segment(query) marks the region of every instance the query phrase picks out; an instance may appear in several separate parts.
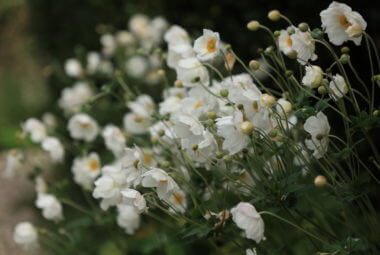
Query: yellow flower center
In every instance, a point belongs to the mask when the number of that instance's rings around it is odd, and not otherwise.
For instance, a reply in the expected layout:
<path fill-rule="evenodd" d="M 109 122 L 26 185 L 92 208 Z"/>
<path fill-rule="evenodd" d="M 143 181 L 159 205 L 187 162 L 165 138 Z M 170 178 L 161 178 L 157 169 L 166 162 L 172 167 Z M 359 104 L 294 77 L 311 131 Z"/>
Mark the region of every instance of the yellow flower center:
<path fill-rule="evenodd" d="M 286 44 L 289 46 L 287 47 L 292 47 L 293 43 L 291 37 L 288 37 L 286 41 Z"/>
<path fill-rule="evenodd" d="M 90 128 L 91 124 L 86 122 L 81 122 L 80 125 L 81 128 L 86 129 Z"/>
<path fill-rule="evenodd" d="M 346 28 L 352 25 L 353 24 L 349 23 L 345 15 L 343 14 L 342 13 L 339 17 L 339 22 L 342 27 Z"/>
<path fill-rule="evenodd" d="M 148 153 L 143 153 L 143 164 L 147 166 L 149 166 L 153 164 L 153 158 L 152 154 Z"/>
<path fill-rule="evenodd" d="M 216 41 L 213 39 L 212 39 L 208 41 L 206 47 L 208 52 L 211 53 L 215 52 L 216 50 Z"/>
<path fill-rule="evenodd" d="M 203 105 L 203 101 L 199 101 L 194 105 L 194 109 L 197 109 Z"/>
<path fill-rule="evenodd" d="M 99 168 L 99 162 L 95 159 L 93 159 L 89 161 L 88 164 L 90 170 L 93 171 L 97 171 Z"/>

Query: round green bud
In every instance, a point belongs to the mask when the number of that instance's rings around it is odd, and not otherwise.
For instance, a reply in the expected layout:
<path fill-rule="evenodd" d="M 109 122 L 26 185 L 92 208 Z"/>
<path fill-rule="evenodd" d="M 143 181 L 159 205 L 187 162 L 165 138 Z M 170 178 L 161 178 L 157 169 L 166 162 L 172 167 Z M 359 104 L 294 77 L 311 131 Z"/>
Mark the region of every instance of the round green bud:
<path fill-rule="evenodd" d="M 295 33 L 295 28 L 291 26 L 287 28 L 287 32 L 290 36 L 291 35 Z"/>
<path fill-rule="evenodd" d="M 350 51 L 349 47 L 345 46 L 341 48 L 341 53 L 343 54 L 351 52 Z"/>
<path fill-rule="evenodd" d="M 224 89 L 220 90 L 220 95 L 225 98 L 228 97 L 229 92 L 228 91 L 227 89 Z"/>
<path fill-rule="evenodd" d="M 256 60 L 251 60 L 249 63 L 249 67 L 253 70 L 258 70 L 260 67 L 260 63 Z"/>
<path fill-rule="evenodd" d="M 304 23 L 300 23 L 298 26 L 299 30 L 302 32 L 306 32 L 310 29 L 309 28 L 308 24 L 303 22 Z"/>
<path fill-rule="evenodd" d="M 279 11 L 277 10 L 271 10 L 268 14 L 268 18 L 273 21 L 278 21 L 281 17 L 281 15 Z"/>
<path fill-rule="evenodd" d="M 218 159 L 222 159 L 223 158 L 225 154 L 221 151 L 217 151 L 216 154 L 216 158 Z"/>
<path fill-rule="evenodd" d="M 272 46 L 269 46 L 266 48 L 264 53 L 268 55 L 273 53 L 274 49 L 274 46 L 270 45 Z"/>
<path fill-rule="evenodd" d="M 192 147 L 193 152 L 194 151 L 198 150 L 198 144 L 194 144 Z"/>
<path fill-rule="evenodd" d="M 260 27 L 260 23 L 258 21 L 254 20 L 252 21 L 251 21 L 247 24 L 247 28 L 252 31 L 255 31 L 259 29 Z"/>
<path fill-rule="evenodd" d="M 293 75 L 293 71 L 291 70 L 286 70 L 285 72 L 285 76 L 290 77 Z"/>
<path fill-rule="evenodd" d="M 158 135 L 161 137 L 165 135 L 165 130 L 161 129 L 158 131 Z"/>
<path fill-rule="evenodd" d="M 164 77 L 165 75 L 165 70 L 161 69 L 160 68 L 157 72 L 157 75 L 161 77 Z"/>
<path fill-rule="evenodd" d="M 268 133 L 269 137 L 273 138 L 277 136 L 278 132 L 277 130 L 273 129 Z"/>
<path fill-rule="evenodd" d="M 223 158 L 223 160 L 227 163 L 233 162 L 232 161 L 232 157 L 228 155 L 225 155 Z"/>
<path fill-rule="evenodd" d="M 325 86 L 319 86 L 318 89 L 318 93 L 322 95 L 326 94 L 327 92 L 327 90 Z"/>
<path fill-rule="evenodd" d="M 350 58 L 351 57 L 347 54 L 342 54 L 340 58 L 340 62 L 343 64 L 349 63 L 348 62 Z"/>
<path fill-rule="evenodd" d="M 217 118 L 217 116 L 216 112 L 208 112 L 207 114 L 208 118 L 213 120 Z"/>
<path fill-rule="evenodd" d="M 241 132 L 248 135 L 252 133 L 254 129 L 254 127 L 252 123 L 248 121 L 243 121 L 245 122 L 242 122 L 240 126 Z"/>
<path fill-rule="evenodd" d="M 277 30 L 273 32 L 273 35 L 276 37 L 280 36 L 281 32 L 278 30 Z"/>
<path fill-rule="evenodd" d="M 373 111 L 373 116 L 378 117 L 380 113 L 380 111 L 376 109 L 376 110 Z"/>

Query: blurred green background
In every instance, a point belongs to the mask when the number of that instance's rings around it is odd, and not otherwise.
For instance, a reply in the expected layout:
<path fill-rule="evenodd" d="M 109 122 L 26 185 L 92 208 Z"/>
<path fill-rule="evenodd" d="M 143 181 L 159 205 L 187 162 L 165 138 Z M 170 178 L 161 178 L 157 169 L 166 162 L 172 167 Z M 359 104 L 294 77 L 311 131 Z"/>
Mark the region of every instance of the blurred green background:
<path fill-rule="evenodd" d="M 194 0 L 190 1 L 180 0 L 175 1 L 169 0 L 56 0 L 0 0 L 0 150 L 9 148 L 17 145 L 17 140 L 14 134 L 18 129 L 21 121 L 30 116 L 40 116 L 44 110 L 55 102 L 60 93 L 61 86 L 54 75 L 50 75 L 55 67 L 59 66 L 64 60 L 74 55 L 75 49 L 95 50 L 99 48 L 99 28 L 105 28 L 111 31 L 126 28 L 127 21 L 130 15 L 140 12 L 153 16 L 161 15 L 167 18 L 169 22 L 179 24 L 186 28 L 194 36 L 199 35 L 205 26 L 219 32 L 224 40 L 232 45 L 243 59 L 248 60 L 255 57 L 257 48 L 266 46 L 269 38 L 264 32 L 250 33 L 245 26 L 248 21 L 256 19 L 274 29 L 280 29 L 287 25 L 283 22 L 273 23 L 266 18 L 267 12 L 272 9 L 278 9 L 289 17 L 296 24 L 305 21 L 309 23 L 312 28 L 320 25 L 319 12 L 327 7 L 331 1 L 327 0 L 314 1 L 296 0 L 287 1 L 277 0 L 224 0 L 214 1 Z M 375 1 L 363 0 L 361 1 L 343 1 L 362 14 L 369 25 L 367 30 L 379 43 L 380 20 L 379 9 Z M 362 51 L 357 50 L 356 57 L 364 57 Z M 362 72 L 368 72 L 368 68 L 362 67 Z"/>

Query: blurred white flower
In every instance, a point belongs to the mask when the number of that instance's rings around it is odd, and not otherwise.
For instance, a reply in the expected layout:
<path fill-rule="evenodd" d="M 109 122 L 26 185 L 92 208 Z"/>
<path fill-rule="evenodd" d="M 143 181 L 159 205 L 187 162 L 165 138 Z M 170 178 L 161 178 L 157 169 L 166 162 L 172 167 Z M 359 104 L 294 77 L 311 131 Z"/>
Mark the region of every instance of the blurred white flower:
<path fill-rule="evenodd" d="M 193 87 L 199 85 L 208 86 L 209 82 L 209 75 L 207 69 L 200 63 L 198 59 L 194 57 L 190 57 L 190 58 L 183 59 L 178 62 L 177 72 L 177 76 L 178 80 L 182 81 L 183 85 L 187 87 Z"/>
<path fill-rule="evenodd" d="M 62 205 L 54 195 L 50 194 L 43 193 L 39 193 L 36 202 L 36 206 L 40 209 L 42 210 L 42 214 L 46 219 L 51 220 L 57 222 L 63 220 L 63 218 Z"/>
<path fill-rule="evenodd" d="M 141 213 L 145 212 L 149 209 L 148 208 L 146 205 L 146 201 L 144 197 L 136 190 L 128 188 L 121 190 L 121 192 L 123 200 L 123 204 L 127 205 L 132 206 L 135 208 L 136 212 Z"/>
<path fill-rule="evenodd" d="M 116 48 L 116 45 L 114 36 L 110 34 L 105 34 L 101 36 L 100 41 L 103 47 L 102 52 L 107 56 L 111 56 L 114 52 Z"/>
<path fill-rule="evenodd" d="M 296 29 L 295 33 L 291 35 L 292 44 L 292 48 L 297 52 L 297 60 L 300 64 L 305 65 L 309 60 L 313 61 L 317 59 L 317 55 L 313 52 L 315 52 L 315 43 L 309 31 L 303 32 L 302 32 L 298 29 Z"/>
<path fill-rule="evenodd" d="M 311 135 L 311 139 L 306 139 L 305 142 L 307 148 L 314 151 L 313 156 L 318 159 L 320 158 L 327 152 L 329 140 L 328 136 L 330 131 L 330 126 L 326 115 L 322 112 L 318 112 L 316 116 L 312 116 L 307 119 L 304 125 L 304 130 Z"/>
<path fill-rule="evenodd" d="M 257 255 L 256 248 L 251 248 L 253 249 L 246 249 L 246 255 Z"/>
<path fill-rule="evenodd" d="M 68 76 L 76 78 L 81 76 L 83 73 L 83 69 L 81 63 L 76 59 L 72 58 L 66 60 L 64 68 L 66 73 Z"/>
<path fill-rule="evenodd" d="M 43 114 L 41 120 L 42 118 L 42 122 L 44 123 L 48 130 L 54 130 L 56 128 L 57 124 L 57 120 L 54 114 L 50 113 L 51 112 L 47 112 Z"/>
<path fill-rule="evenodd" d="M 169 204 L 171 206 L 170 210 L 176 212 L 183 213 L 186 211 L 187 207 L 187 203 L 186 194 L 181 190 L 176 190 L 178 191 L 174 191 L 166 200 Z"/>
<path fill-rule="evenodd" d="M 63 161 L 65 153 L 64 147 L 63 146 L 59 139 L 55 137 L 46 137 L 42 142 L 41 146 L 43 150 L 47 151 L 50 155 L 50 159 L 51 158 L 53 162 L 55 162 L 59 163 Z"/>
<path fill-rule="evenodd" d="M 333 1 L 326 10 L 324 10 L 320 13 L 322 24 L 322 28 L 326 29 L 325 30 L 331 43 L 338 46 L 349 40 L 353 41 L 356 45 L 360 45 L 362 38 L 362 34 L 365 30 L 367 26 L 366 22 L 363 18 L 358 12 L 352 11 L 351 7 L 345 4 Z"/>
<path fill-rule="evenodd" d="M 98 70 L 101 60 L 100 54 L 96 52 L 89 52 L 87 55 L 87 68 L 86 66 L 87 71 L 89 74 L 93 74 Z"/>
<path fill-rule="evenodd" d="M 148 171 L 142 175 L 142 185 L 143 187 L 147 187 L 156 188 L 156 190 L 157 194 L 160 199 L 164 199 L 171 195 L 173 192 L 178 190 L 179 188 L 177 184 L 164 170 L 156 168 L 150 168 L 152 169 Z"/>
<path fill-rule="evenodd" d="M 117 207 L 118 215 L 117 219 L 117 223 L 120 227 L 124 228 L 126 233 L 131 235 L 135 233 L 135 231 L 139 228 L 140 224 L 140 215 L 136 212 L 135 208 L 129 205 L 119 204 Z"/>
<path fill-rule="evenodd" d="M 197 58 L 201 61 L 207 61 L 215 58 L 220 52 L 220 40 L 219 33 L 206 29 L 203 29 L 203 35 L 194 41 L 194 50 L 197 55 Z"/>
<path fill-rule="evenodd" d="M 100 159 L 97 153 L 90 153 L 88 156 L 78 157 L 74 159 L 73 164 L 71 168 L 71 170 L 74 176 L 74 181 L 86 189 L 92 189 L 94 180 L 95 180 L 100 173 L 101 165 Z"/>
<path fill-rule="evenodd" d="M 99 130 L 98 124 L 97 123 L 93 118 L 86 114 L 82 113 L 79 113 L 70 118 L 70 119 L 68 123 L 68 129 L 72 138 L 80 140 L 85 140 L 86 142 L 90 142 L 94 140 L 98 134 Z"/>
<path fill-rule="evenodd" d="M 232 218 L 235 223 L 239 228 L 244 230 L 246 238 L 254 240 L 258 243 L 265 239 L 264 234 L 264 222 L 260 215 L 256 210 L 254 206 L 248 203 L 240 202 L 237 206 L 231 209 Z"/>
<path fill-rule="evenodd" d="M 25 250 L 34 250 L 38 248 L 39 246 L 38 239 L 38 235 L 37 231 L 33 225 L 29 222 L 21 222 L 16 225 L 13 235 L 13 240 L 14 240 L 16 244 L 20 245 Z"/>
<path fill-rule="evenodd" d="M 145 75 L 148 69 L 149 65 L 149 64 L 146 58 L 141 56 L 133 56 L 127 60 L 126 65 L 126 71 L 128 75 L 136 79 L 141 78 Z"/>
<path fill-rule="evenodd" d="M 111 150 L 115 156 L 117 156 L 121 155 L 125 148 L 126 144 L 126 139 L 121 130 L 116 126 L 111 124 L 107 124 L 102 133 L 103 138 L 104 138 L 107 149 Z"/>
<path fill-rule="evenodd" d="M 6 158 L 4 171 L 2 173 L 2 177 L 7 178 L 11 178 L 15 177 L 22 167 L 22 161 L 24 158 L 24 157 L 21 151 L 16 149 L 11 149 L 7 154 Z"/>
<path fill-rule="evenodd" d="M 37 194 L 42 193 L 47 193 L 48 189 L 48 188 L 47 184 L 42 176 L 39 176 L 35 178 L 35 190 Z"/>
<path fill-rule="evenodd" d="M 150 21 L 148 17 L 146 15 L 142 14 L 134 14 L 130 19 L 128 25 L 130 31 L 137 36 L 141 38 L 143 38 L 149 36 L 150 31 L 149 30 L 149 25 Z"/>
<path fill-rule="evenodd" d="M 302 79 L 302 84 L 311 88 L 317 88 L 321 84 L 323 76 L 323 72 L 321 68 L 319 66 L 313 65 L 311 66 L 305 66 L 305 70 L 306 72 L 303 78 Z"/>
<path fill-rule="evenodd" d="M 132 112 L 126 114 L 124 118 L 124 127 L 127 132 L 134 134 L 142 134 L 148 132 L 149 127 L 152 125 L 152 120 L 151 116 L 154 112 L 154 103 L 152 98 L 147 95 L 143 94 L 138 96 L 135 101 L 129 102 L 127 104 L 128 107 Z"/>
<path fill-rule="evenodd" d="M 135 43 L 135 39 L 133 35 L 130 32 L 126 31 L 118 31 L 116 35 L 116 40 L 119 45 L 126 46 L 131 45 Z"/>
<path fill-rule="evenodd" d="M 61 107 L 64 111 L 66 115 L 69 115 L 75 113 L 79 111 L 81 106 L 90 101 L 91 99 L 94 95 L 87 82 L 76 82 L 72 87 L 64 88 L 61 93 L 61 96 L 58 102 L 59 107 Z"/>
<path fill-rule="evenodd" d="M 46 128 L 44 124 L 42 122 L 35 118 L 28 118 L 22 125 L 23 133 L 25 134 L 29 134 L 32 141 L 36 143 L 40 143 L 47 135 Z"/>
<path fill-rule="evenodd" d="M 332 93 L 331 92 L 331 97 L 336 101 L 341 98 L 346 94 L 348 93 L 348 89 L 349 89 L 346 83 L 344 78 L 341 75 L 337 74 L 335 75 L 334 75 L 332 80 L 330 81 L 329 86 L 330 89 Z"/>

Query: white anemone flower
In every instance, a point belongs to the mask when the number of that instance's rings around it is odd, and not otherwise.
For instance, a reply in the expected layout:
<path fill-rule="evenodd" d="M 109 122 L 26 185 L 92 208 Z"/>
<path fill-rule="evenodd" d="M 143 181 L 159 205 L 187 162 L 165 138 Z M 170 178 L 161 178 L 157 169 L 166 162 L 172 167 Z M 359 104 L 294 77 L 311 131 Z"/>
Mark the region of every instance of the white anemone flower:
<path fill-rule="evenodd" d="M 185 29 L 177 25 L 173 25 L 168 29 L 164 35 L 164 40 L 170 45 L 175 45 L 190 44 L 191 40 L 188 34 Z"/>
<path fill-rule="evenodd" d="M 162 199 L 168 198 L 171 194 L 179 189 L 178 185 L 177 184 L 168 174 L 168 173 L 161 169 L 157 168 L 150 168 L 152 169 L 143 174 L 142 179 L 142 185 L 143 187 L 147 187 L 156 188 L 156 191 L 159 198 Z"/>
<path fill-rule="evenodd" d="M 81 106 L 89 102 L 94 95 L 93 92 L 87 82 L 77 82 L 71 87 L 63 89 L 61 93 L 61 96 L 58 102 L 59 107 L 63 109 L 66 115 L 70 115 L 79 111 Z"/>
<path fill-rule="evenodd" d="M 87 156 L 79 157 L 74 159 L 73 166 L 72 164 L 71 170 L 74 176 L 74 181 L 86 189 L 90 190 L 92 189 L 94 180 L 98 177 L 100 173 L 101 165 L 100 159 L 97 153 L 91 153 Z"/>
<path fill-rule="evenodd" d="M 291 37 L 287 31 L 288 30 L 281 30 L 278 39 L 279 47 L 282 52 L 286 55 L 290 56 L 291 55 L 296 54 L 295 50 L 293 48 L 293 42 L 291 38 Z"/>
<path fill-rule="evenodd" d="M 147 71 L 149 67 L 149 64 L 147 59 L 141 56 L 133 56 L 127 60 L 126 65 L 126 70 L 127 74 L 134 78 L 138 79 L 143 77 Z"/>
<path fill-rule="evenodd" d="M 81 76 L 83 73 L 83 69 L 81 63 L 76 59 L 72 58 L 66 60 L 64 68 L 66 73 L 68 76 L 76 78 Z"/>
<path fill-rule="evenodd" d="M 186 194 L 181 190 L 180 190 L 173 192 L 166 200 L 169 204 L 171 206 L 170 211 L 178 212 L 179 213 L 183 213 L 186 211 L 187 207 L 187 203 Z"/>
<path fill-rule="evenodd" d="M 148 207 L 146 205 L 146 201 L 139 191 L 133 189 L 127 188 L 122 190 L 121 189 L 121 193 L 123 198 L 123 204 L 129 205 L 134 207 L 137 212 L 140 213 L 146 212 L 148 209 Z"/>
<path fill-rule="evenodd" d="M 308 87 L 313 88 L 317 88 L 321 84 L 323 76 L 323 72 L 321 68 L 319 66 L 313 65 L 311 66 L 305 66 L 305 70 L 306 72 L 303 78 L 302 79 L 302 84 Z"/>
<path fill-rule="evenodd" d="M 218 103 L 214 95 L 211 94 L 201 87 L 194 87 L 188 92 L 188 96 L 184 98 L 181 102 L 181 110 L 185 113 L 198 117 L 198 118 L 210 112 L 216 111 L 218 106 Z"/>
<path fill-rule="evenodd" d="M 333 76 L 333 80 L 329 82 L 329 87 L 332 93 L 331 92 L 331 97 L 336 101 L 341 98 L 346 94 L 347 94 L 349 89 L 346 83 L 344 78 L 341 75 L 337 74 Z"/>
<path fill-rule="evenodd" d="M 42 142 L 41 147 L 42 145 L 43 150 L 48 151 L 53 162 L 58 163 L 62 162 L 64 158 L 65 152 L 64 148 L 62 144 L 58 138 L 52 137 L 46 137 Z"/>
<path fill-rule="evenodd" d="M 179 61 L 177 71 L 177 76 L 178 80 L 182 81 L 183 85 L 187 87 L 193 87 L 199 85 L 208 86 L 209 82 L 209 74 L 206 67 L 204 67 L 200 61 L 196 58 L 195 57 L 191 57 L 189 58 L 183 59 Z M 198 81 L 194 80 L 198 78 Z"/>
<path fill-rule="evenodd" d="M 78 113 L 71 117 L 68 123 L 68 129 L 72 138 L 80 140 L 84 140 L 88 142 L 94 141 L 99 132 L 99 128 L 97 123 L 93 118 L 86 114 L 82 113 Z"/>
<path fill-rule="evenodd" d="M 196 54 L 198 59 L 201 61 L 207 61 L 215 58 L 220 52 L 220 38 L 219 33 L 206 29 L 203 29 L 203 35 L 194 41 L 194 50 Z"/>
<path fill-rule="evenodd" d="M 307 139 L 305 142 L 307 148 L 313 151 L 313 156 L 318 159 L 320 158 L 327 152 L 329 140 L 328 136 L 330 131 L 330 126 L 326 115 L 322 112 L 318 112 L 316 116 L 312 116 L 307 119 L 304 125 L 304 130 L 311 135 L 311 139 Z"/>
<path fill-rule="evenodd" d="M 58 222 L 64 219 L 63 218 L 62 205 L 54 195 L 50 194 L 43 193 L 39 193 L 36 202 L 36 206 L 40 209 L 42 209 L 42 214 L 44 218 L 57 222 Z"/>
<path fill-rule="evenodd" d="M 237 206 L 231 209 L 232 218 L 235 223 L 239 228 L 244 230 L 246 238 L 254 240 L 258 243 L 265 239 L 264 234 L 264 222 L 260 215 L 256 210 L 254 206 L 248 203 L 240 202 Z"/>
<path fill-rule="evenodd" d="M 349 40 L 353 41 L 356 45 L 360 45 L 361 43 L 363 31 L 365 31 L 367 24 L 361 15 L 357 12 L 352 10 L 348 5 L 341 3 L 333 1 L 326 10 L 323 10 L 320 14 L 322 23 L 322 27 L 326 30 L 328 37 L 331 43 L 338 46 Z"/>
<path fill-rule="evenodd" d="M 45 126 L 42 122 L 35 118 L 28 118 L 22 125 L 22 129 L 24 134 L 29 134 L 32 141 L 36 143 L 40 143 L 47 135 L 46 127 Z"/>
<path fill-rule="evenodd" d="M 117 224 L 124 229 L 126 233 L 130 235 L 134 234 L 137 229 L 139 228 L 140 224 L 140 215 L 136 212 L 135 208 L 129 205 L 122 204 L 118 204 L 117 207 L 118 214 L 117 219 Z"/>
<path fill-rule="evenodd" d="M 15 227 L 13 235 L 13 240 L 14 240 L 16 244 L 20 245 L 23 249 L 27 251 L 36 249 L 39 247 L 38 238 L 38 234 L 36 228 L 29 222 L 19 222 Z"/>
<path fill-rule="evenodd" d="M 310 31 L 303 32 L 298 29 L 296 29 L 295 33 L 291 35 L 292 44 L 292 48 L 296 51 L 297 55 L 297 61 L 302 64 L 305 65 L 309 60 L 313 61 L 317 59 L 317 55 L 315 53 L 315 42 L 311 35 Z"/>
<path fill-rule="evenodd" d="M 126 139 L 121 130 L 121 129 L 114 125 L 110 124 L 107 124 L 102 133 L 107 149 L 111 150 L 115 156 L 117 156 L 121 155 L 124 150 L 126 145 Z"/>

